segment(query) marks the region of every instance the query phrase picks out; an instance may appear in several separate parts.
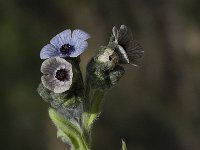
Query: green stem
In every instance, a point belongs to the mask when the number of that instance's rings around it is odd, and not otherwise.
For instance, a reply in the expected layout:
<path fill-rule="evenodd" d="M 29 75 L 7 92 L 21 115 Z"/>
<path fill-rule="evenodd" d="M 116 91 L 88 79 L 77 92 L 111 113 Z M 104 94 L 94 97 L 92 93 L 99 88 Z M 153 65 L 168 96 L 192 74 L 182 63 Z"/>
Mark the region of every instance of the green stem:
<path fill-rule="evenodd" d="M 92 90 L 90 87 L 89 82 L 90 81 L 86 80 L 86 87 L 85 98 L 86 98 L 84 102 L 84 112 L 82 116 L 83 126 L 84 130 L 84 134 L 88 143 L 91 145 L 91 129 L 94 122 L 98 117 L 101 111 L 101 109 L 103 101 L 102 99 L 103 99 L 105 92 L 100 90 Z"/>
<path fill-rule="evenodd" d="M 90 108 L 88 112 L 88 118 L 86 126 L 89 128 L 91 127 L 93 123 L 97 118 L 101 112 L 102 105 L 103 101 L 102 99 L 103 99 L 105 93 L 104 91 L 96 90 L 95 90 L 92 98 Z"/>

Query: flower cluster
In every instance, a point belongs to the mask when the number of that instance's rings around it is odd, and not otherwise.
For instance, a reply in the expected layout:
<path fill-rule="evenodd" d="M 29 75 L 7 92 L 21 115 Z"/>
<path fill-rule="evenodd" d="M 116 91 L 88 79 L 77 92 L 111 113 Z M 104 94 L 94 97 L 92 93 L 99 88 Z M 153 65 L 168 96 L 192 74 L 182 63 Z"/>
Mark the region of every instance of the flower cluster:
<path fill-rule="evenodd" d="M 94 122 L 98 117 L 101 111 L 102 101 L 105 91 L 117 84 L 125 72 L 123 64 L 129 64 L 139 66 L 144 52 L 142 48 L 138 42 L 134 40 L 131 31 L 123 24 L 118 31 L 117 27 L 113 27 L 111 36 L 108 45 L 99 47 L 94 57 L 88 63 L 86 71 L 86 78 L 84 81 L 80 67 L 80 55 L 85 51 L 88 46 L 88 44 L 86 40 L 90 38 L 89 34 L 81 30 L 77 29 L 72 32 L 70 29 L 65 30 L 51 39 L 49 44 L 45 45 L 40 52 L 40 58 L 44 60 L 41 66 L 42 77 L 41 78 L 41 82 L 38 88 L 38 92 L 44 101 L 49 102 L 51 106 L 49 113 L 50 117 L 58 129 L 57 132 L 57 136 L 61 138 L 65 142 L 69 143 L 73 149 L 89 150 L 91 141 L 91 129 Z"/>
<path fill-rule="evenodd" d="M 62 93 L 68 90 L 69 90 L 70 87 L 72 83 L 73 74 L 72 67 L 71 63 L 64 59 L 62 58 L 77 57 L 82 53 L 84 52 L 88 45 L 87 41 L 86 40 L 91 37 L 90 36 L 89 34 L 81 30 L 77 29 L 73 31 L 73 33 L 72 34 L 70 29 L 68 29 L 58 34 L 54 37 L 51 39 L 50 43 L 43 47 L 40 53 L 40 58 L 43 59 L 47 59 L 42 63 L 41 70 L 41 71 L 44 75 L 41 77 L 42 83 L 46 88 L 56 93 Z"/>
<path fill-rule="evenodd" d="M 93 88 L 102 89 L 106 89 L 111 87 L 116 84 L 119 79 L 123 76 L 124 72 L 124 68 L 119 65 L 130 64 L 137 66 L 141 65 L 141 59 L 144 52 L 142 48 L 138 42 L 133 39 L 132 33 L 125 25 L 121 25 L 119 29 L 113 26 L 111 37 L 108 46 L 101 46 L 97 51 L 96 55 L 92 59 L 88 65 L 87 70 L 87 78 L 90 79 L 90 83 Z M 86 40 L 90 38 L 89 34 L 81 30 L 77 29 L 72 32 L 70 29 L 68 29 L 58 34 L 50 40 L 50 44 L 45 45 L 42 49 L 40 53 L 40 59 L 47 59 L 42 63 L 41 70 L 43 74 L 41 79 L 43 86 L 49 90 L 55 93 L 62 93 L 68 91 L 72 85 L 74 73 L 74 69 L 76 65 L 72 65 L 74 61 L 80 54 L 84 52 L 88 45 Z M 78 69 L 75 74 L 80 74 Z M 115 74 L 115 77 L 112 75 Z"/>

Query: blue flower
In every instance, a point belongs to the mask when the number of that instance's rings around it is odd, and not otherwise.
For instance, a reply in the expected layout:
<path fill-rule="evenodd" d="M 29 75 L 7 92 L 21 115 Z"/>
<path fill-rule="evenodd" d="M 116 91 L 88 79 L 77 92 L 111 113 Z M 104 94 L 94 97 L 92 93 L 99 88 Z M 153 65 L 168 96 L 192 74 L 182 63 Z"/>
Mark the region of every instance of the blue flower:
<path fill-rule="evenodd" d="M 90 35 L 87 33 L 81 30 L 77 29 L 73 31 L 73 33 L 72 34 L 70 29 L 67 29 L 57 35 L 51 39 L 50 43 L 43 47 L 40 53 L 40 57 L 41 59 L 45 59 L 53 57 L 76 57 L 80 55 L 80 54 L 84 52 L 88 45 L 87 41 L 86 40 L 90 38 Z"/>

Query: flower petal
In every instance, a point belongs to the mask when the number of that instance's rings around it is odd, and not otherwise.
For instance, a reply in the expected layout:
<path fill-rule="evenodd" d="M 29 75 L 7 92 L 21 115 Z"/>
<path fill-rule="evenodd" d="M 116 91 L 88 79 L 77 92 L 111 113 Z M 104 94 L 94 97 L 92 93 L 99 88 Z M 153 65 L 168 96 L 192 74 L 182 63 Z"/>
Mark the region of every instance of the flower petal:
<path fill-rule="evenodd" d="M 119 33 L 118 29 L 114 26 L 112 30 L 113 36 L 114 34 L 115 42 L 118 43 L 118 39 Z"/>
<path fill-rule="evenodd" d="M 78 56 L 85 51 L 88 46 L 88 45 L 87 41 L 77 41 L 75 47 L 75 51 L 70 54 L 70 57 L 77 57 Z"/>
<path fill-rule="evenodd" d="M 141 59 L 143 56 L 144 52 L 142 47 L 138 42 L 134 40 L 135 41 L 130 41 L 128 46 L 127 49 L 127 54 L 130 61 L 130 64 L 137 66 L 140 66 L 141 64 Z"/>
<path fill-rule="evenodd" d="M 124 45 L 128 44 L 130 40 L 133 40 L 132 33 L 125 25 L 121 25 L 120 30 L 119 28 L 118 42 L 120 45 Z"/>
<path fill-rule="evenodd" d="M 72 40 L 74 43 L 75 45 L 77 41 L 84 41 L 90 38 L 90 35 L 87 33 L 79 29 L 77 29 L 73 31 L 72 36 Z"/>
<path fill-rule="evenodd" d="M 60 65 L 60 64 L 62 64 L 57 62 L 57 58 L 55 57 L 47 59 L 42 63 L 41 68 L 41 72 L 44 74 L 48 74 L 53 75 L 53 74 L 57 69 Z"/>
<path fill-rule="evenodd" d="M 60 49 L 61 46 L 65 44 L 67 44 L 71 42 L 71 31 L 72 30 L 68 29 L 66 30 L 65 30 L 58 34 L 54 37 L 51 39 L 50 43 L 56 47 L 58 49 Z"/>
<path fill-rule="evenodd" d="M 44 86 L 45 87 L 50 90 L 53 91 L 54 91 L 54 88 L 60 84 L 57 82 L 57 80 L 54 76 L 50 75 L 43 75 L 41 78 L 42 83 Z"/>
<path fill-rule="evenodd" d="M 64 61 L 66 62 L 62 64 L 65 65 L 65 69 L 67 69 L 69 74 L 69 78 L 68 81 L 63 82 L 59 82 L 61 83 L 57 86 L 55 86 L 54 91 L 56 93 L 62 93 L 70 89 L 72 83 L 73 73 L 72 69 L 72 65 L 66 61 Z"/>
<path fill-rule="evenodd" d="M 54 91 L 56 93 L 62 93 L 70 89 L 72 82 L 72 80 L 71 80 L 66 83 L 64 83 L 64 85 L 61 84 L 57 86 L 55 86 Z"/>
<path fill-rule="evenodd" d="M 118 54 L 119 58 L 119 62 L 123 64 L 128 64 L 129 63 L 129 59 L 126 52 L 122 46 L 121 45 L 117 45 L 119 46 L 116 48 L 116 53 Z"/>
<path fill-rule="evenodd" d="M 53 45 L 49 44 L 47 44 L 47 45 L 43 47 L 40 53 L 40 58 L 42 59 L 46 59 L 52 57 L 59 56 L 59 53 Z"/>

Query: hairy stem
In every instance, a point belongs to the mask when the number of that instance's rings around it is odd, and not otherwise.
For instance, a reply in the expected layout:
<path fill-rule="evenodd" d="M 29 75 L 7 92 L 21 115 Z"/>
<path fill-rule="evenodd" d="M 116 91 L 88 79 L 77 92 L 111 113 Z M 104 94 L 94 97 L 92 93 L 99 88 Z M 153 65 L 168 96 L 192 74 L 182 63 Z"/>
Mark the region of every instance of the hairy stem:
<path fill-rule="evenodd" d="M 102 104 L 104 95 L 105 93 L 104 91 L 91 89 L 89 84 L 89 80 L 86 80 L 86 85 L 85 98 L 86 98 L 84 102 L 84 112 L 82 116 L 83 126 L 84 134 L 87 140 L 87 142 L 91 144 L 91 132 L 92 126 L 94 122 L 98 117 L 101 111 Z"/>

